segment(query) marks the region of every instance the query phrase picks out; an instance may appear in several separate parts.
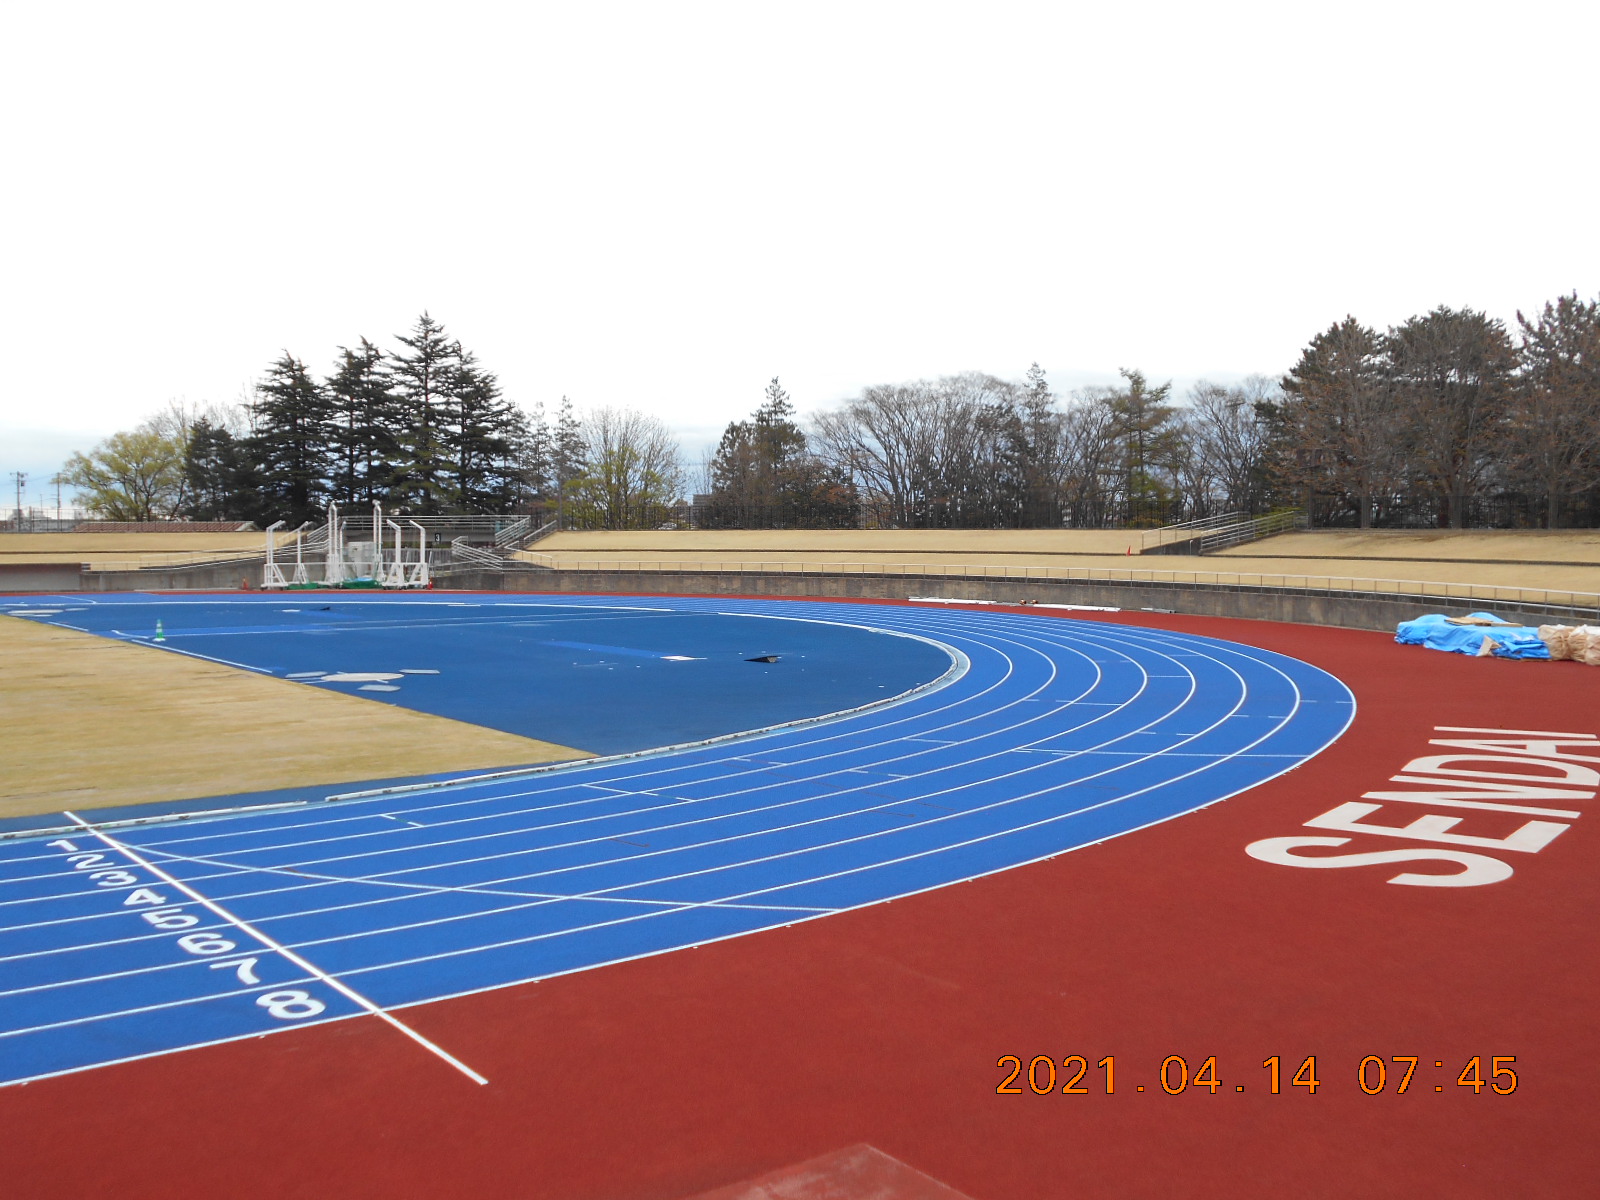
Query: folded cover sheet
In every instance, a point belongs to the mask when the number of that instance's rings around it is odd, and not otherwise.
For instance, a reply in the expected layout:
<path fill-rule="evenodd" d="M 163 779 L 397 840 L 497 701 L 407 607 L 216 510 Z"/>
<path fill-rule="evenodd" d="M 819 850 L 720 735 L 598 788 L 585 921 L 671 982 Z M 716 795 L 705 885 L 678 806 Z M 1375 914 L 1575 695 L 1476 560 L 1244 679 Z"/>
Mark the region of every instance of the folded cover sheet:
<path fill-rule="evenodd" d="M 1500 624 L 1490 625 L 1458 625 L 1442 614 L 1427 614 L 1410 621 L 1400 622 L 1395 639 L 1400 643 L 1422 645 L 1427 648 L 1471 656 L 1490 656 L 1524 659 L 1550 659 L 1552 655 L 1539 630 L 1532 627 Z M 1488 621 L 1497 621 L 1493 614 L 1475 613 L 1471 617 Z"/>

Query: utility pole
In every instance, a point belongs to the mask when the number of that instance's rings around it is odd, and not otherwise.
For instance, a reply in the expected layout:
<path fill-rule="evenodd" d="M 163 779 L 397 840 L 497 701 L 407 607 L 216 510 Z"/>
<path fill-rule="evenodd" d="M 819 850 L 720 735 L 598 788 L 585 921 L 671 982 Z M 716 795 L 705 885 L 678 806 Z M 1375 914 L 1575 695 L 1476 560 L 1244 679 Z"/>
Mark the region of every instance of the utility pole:
<path fill-rule="evenodd" d="M 22 532 L 22 493 L 27 480 L 27 473 L 20 471 L 12 471 L 12 475 L 16 490 L 16 521 L 15 532 Z"/>

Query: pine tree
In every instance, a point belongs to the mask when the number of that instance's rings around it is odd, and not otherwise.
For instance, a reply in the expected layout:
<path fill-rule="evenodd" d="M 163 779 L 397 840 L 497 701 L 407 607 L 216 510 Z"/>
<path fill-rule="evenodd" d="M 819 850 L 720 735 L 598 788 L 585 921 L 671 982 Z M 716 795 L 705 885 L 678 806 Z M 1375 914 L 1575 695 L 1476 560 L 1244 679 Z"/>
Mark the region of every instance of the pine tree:
<path fill-rule="evenodd" d="M 563 394 L 558 411 L 556 423 L 550 441 L 550 469 L 557 500 L 557 521 L 564 522 L 557 527 L 565 529 L 566 511 L 566 497 L 572 483 L 584 474 L 588 449 L 581 424 L 568 397 Z"/>
<path fill-rule="evenodd" d="M 460 344 L 446 339 L 444 328 L 425 311 L 418 319 L 410 336 L 397 335 L 406 352 L 388 356 L 387 369 L 390 389 L 399 401 L 405 418 L 399 437 L 401 453 L 392 485 L 393 498 L 406 504 L 416 514 L 436 514 L 442 512 L 449 498 L 450 447 L 448 422 L 451 389 L 462 358 Z"/>
<path fill-rule="evenodd" d="M 1177 429 L 1172 423 L 1174 408 L 1169 402 L 1171 382 L 1152 387 L 1138 370 L 1121 369 L 1127 387 L 1109 397 L 1109 404 L 1115 418 L 1118 435 L 1122 443 L 1125 495 L 1130 525 L 1159 524 L 1167 520 L 1172 491 L 1163 478 L 1178 448 Z"/>
<path fill-rule="evenodd" d="M 777 377 L 771 379 L 763 400 L 749 420 L 730 423 L 724 431 L 711 464 L 712 505 L 707 519 L 714 524 L 741 528 L 782 527 L 795 524 L 801 519 L 797 510 L 806 504 L 811 488 L 801 482 L 797 469 L 806 457 L 807 438 L 794 419 L 795 409 Z"/>
<path fill-rule="evenodd" d="M 778 377 L 774 377 L 766 389 L 764 401 L 754 414 L 752 429 L 759 489 L 769 497 L 781 487 L 780 480 L 785 467 L 806 450 L 806 436 L 794 421 L 795 411 L 786 391 L 780 386 Z"/>
<path fill-rule="evenodd" d="M 519 462 L 523 491 L 528 500 L 546 500 L 553 497 L 555 489 L 552 480 L 552 437 L 542 401 L 538 401 L 525 419 L 525 432 L 520 444 Z"/>
<path fill-rule="evenodd" d="M 202 417 L 191 428 L 184 458 L 185 502 L 181 514 L 188 519 L 200 521 L 269 521 L 278 519 L 265 511 L 259 476 L 244 446 L 227 428 Z"/>
<path fill-rule="evenodd" d="M 250 408 L 254 430 L 247 443 L 247 453 L 261 473 L 263 496 L 267 509 L 292 525 L 317 518 L 327 497 L 328 453 L 333 415 L 326 394 L 310 376 L 303 363 L 286 352 L 268 368 L 266 380 L 256 386 L 257 400 Z"/>
<path fill-rule="evenodd" d="M 1045 371 L 1034 361 L 1026 373 L 1026 385 L 1019 398 L 1017 414 L 1006 430 L 1008 444 L 1016 461 L 1022 495 L 1020 521 L 1024 527 L 1054 527 L 1062 524 L 1063 419 L 1057 408 Z"/>
<path fill-rule="evenodd" d="M 341 504 L 388 502 L 393 489 L 396 463 L 400 456 L 401 419 L 397 401 L 389 389 L 383 352 L 363 337 L 356 351 L 342 346 L 335 372 L 324 382 L 334 419 L 330 437 L 330 494 Z"/>
<path fill-rule="evenodd" d="M 459 350 L 459 363 L 449 381 L 447 393 L 452 403 L 449 441 L 454 452 L 449 497 L 454 506 L 464 512 L 503 511 L 511 507 L 520 491 L 516 477 L 518 440 L 525 424 L 519 412 L 504 399 L 496 376 L 479 368 L 474 355 Z"/>

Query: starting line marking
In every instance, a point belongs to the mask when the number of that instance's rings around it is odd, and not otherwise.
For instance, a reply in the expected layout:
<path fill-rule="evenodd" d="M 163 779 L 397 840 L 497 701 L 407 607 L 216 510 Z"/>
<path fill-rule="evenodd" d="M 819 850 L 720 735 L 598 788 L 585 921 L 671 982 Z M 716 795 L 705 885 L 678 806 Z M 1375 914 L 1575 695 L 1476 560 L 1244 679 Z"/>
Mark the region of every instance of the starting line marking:
<path fill-rule="evenodd" d="M 65 811 L 64 815 L 85 831 L 177 890 L 187 895 L 229 924 L 245 932 L 371 1014 L 379 1018 L 480 1085 L 487 1085 L 489 1080 L 358 992 L 276 940 L 200 893 L 168 872 L 155 865 L 136 851 L 71 811 Z"/>

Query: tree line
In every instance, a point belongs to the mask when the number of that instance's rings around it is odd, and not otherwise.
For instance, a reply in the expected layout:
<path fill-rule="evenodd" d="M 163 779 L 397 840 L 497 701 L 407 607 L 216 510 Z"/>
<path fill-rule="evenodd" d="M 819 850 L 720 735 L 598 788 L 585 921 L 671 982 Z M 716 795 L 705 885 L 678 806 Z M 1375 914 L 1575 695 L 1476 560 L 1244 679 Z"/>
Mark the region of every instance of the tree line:
<path fill-rule="evenodd" d="M 751 422 L 731 424 L 712 464 L 708 511 L 744 524 L 882 524 L 910 528 L 1090 527 L 1154 525 L 1238 512 L 1306 507 L 1319 525 L 1464 527 L 1600 525 L 1600 304 L 1572 294 L 1518 318 L 1516 334 L 1482 312 L 1441 306 L 1381 332 L 1349 316 L 1313 337 L 1289 372 L 1277 381 L 1256 375 L 1232 386 L 1200 381 L 1178 402 L 1169 383 L 1154 383 L 1138 370 L 1124 369 L 1120 385 L 1084 388 L 1057 398 L 1036 363 L 1019 383 L 977 373 L 865 389 L 857 397 L 813 415 L 809 437 L 782 416 L 773 391 Z M 817 496 L 833 497 L 833 505 L 819 510 Z"/>
<path fill-rule="evenodd" d="M 1495 497 L 1519 502 L 1526 521 L 1553 528 L 1565 523 L 1595 524 L 1600 515 L 1600 305 L 1563 295 L 1530 317 L 1517 313 L 1517 335 L 1478 311 L 1440 307 L 1381 332 L 1348 316 L 1314 338 L 1283 381 L 1283 398 L 1264 413 L 1270 429 L 1271 468 L 1286 496 L 1330 496 L 1363 528 L 1394 521 L 1408 505 L 1420 505 L 1432 524 L 1459 528 L 1470 523 L 1474 508 Z"/>
<path fill-rule="evenodd" d="M 548 510 L 581 527 L 622 528 L 644 508 L 668 507 L 678 498 L 683 478 L 680 449 L 660 419 L 628 409 L 599 408 L 579 413 L 565 396 L 548 421 L 541 405 L 528 412 L 506 399 L 497 377 L 425 312 L 389 351 L 362 337 L 355 349 L 339 347 L 331 370 L 320 378 L 287 350 L 269 365 L 246 404 L 192 409 L 179 404 L 67 462 L 63 478 L 78 489 L 78 502 L 102 518 L 122 520 L 168 519 L 306 522 L 322 516 L 328 504 L 371 506 L 416 515 Z"/>
<path fill-rule="evenodd" d="M 577 528 L 636 528 L 686 522 L 713 528 L 959 528 L 1136 526 L 1290 506 L 1310 508 L 1316 523 L 1357 525 L 1600 524 L 1600 305 L 1572 294 L 1518 319 L 1516 333 L 1478 311 L 1440 307 L 1381 332 L 1348 316 L 1312 338 L 1286 375 L 1225 385 L 1201 381 L 1182 397 L 1130 367 L 1117 383 L 1056 395 L 1036 363 L 1016 382 L 977 372 L 868 388 L 803 420 L 776 377 L 748 418 L 731 422 L 701 467 L 691 504 L 682 450 L 660 419 L 624 407 L 577 411 L 565 396 L 552 416 L 508 402 L 496 378 L 425 312 L 390 352 L 361 339 L 320 380 L 288 352 L 271 364 L 246 406 L 187 413 L 179 407 L 70 461 L 65 473 L 89 508 L 114 519 L 314 520 L 329 502 L 384 505 L 413 513 L 534 512 Z"/>

